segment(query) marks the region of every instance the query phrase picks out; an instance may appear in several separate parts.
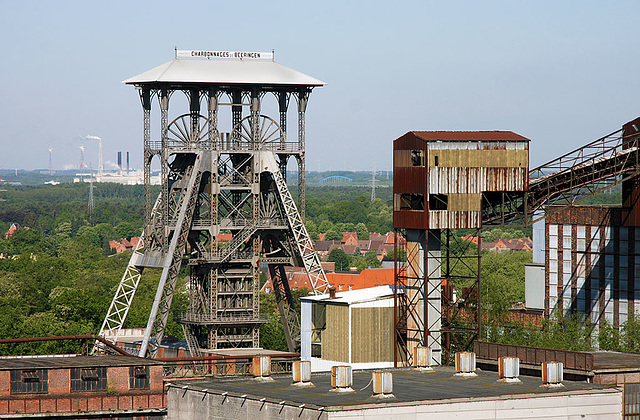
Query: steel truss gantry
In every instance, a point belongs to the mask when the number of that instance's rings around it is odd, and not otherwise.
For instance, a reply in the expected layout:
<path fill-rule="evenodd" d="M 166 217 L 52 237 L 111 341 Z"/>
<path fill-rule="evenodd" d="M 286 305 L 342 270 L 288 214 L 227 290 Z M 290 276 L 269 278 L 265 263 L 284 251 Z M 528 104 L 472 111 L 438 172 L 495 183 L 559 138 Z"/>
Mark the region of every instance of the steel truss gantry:
<path fill-rule="evenodd" d="M 259 328 L 266 320 L 259 315 L 259 277 L 261 264 L 270 272 L 289 349 L 293 352 L 298 345 L 300 333 L 299 315 L 294 305 L 284 269 L 286 265 L 305 266 L 315 293 L 323 292 L 329 285 L 304 223 L 304 190 L 305 112 L 310 89 L 298 87 L 271 89 L 255 86 L 229 87 L 193 84 L 187 86 L 140 86 L 140 95 L 144 113 L 145 195 L 145 228 L 122 278 L 99 334 L 116 343 L 145 268 L 162 269 L 155 298 L 140 351 L 140 357 L 155 357 L 164 335 L 182 264 L 186 261 L 189 271 L 187 288 L 190 302 L 187 312 L 172 315 L 181 324 L 192 355 L 201 356 L 204 350 L 235 347 L 259 347 Z M 189 112 L 168 121 L 169 99 L 177 90 L 184 93 L 189 101 Z M 292 96 L 298 103 L 298 141 L 287 141 L 287 109 Z M 151 161 L 157 155 L 161 168 L 161 192 L 152 208 L 150 195 Z M 289 157 L 294 157 L 298 165 L 298 207 L 286 184 L 286 168 Z M 231 108 L 232 130 L 227 134 L 218 131 L 219 107 L 224 96 Z M 157 98 L 160 106 L 161 141 L 151 141 L 151 107 L 153 98 Z M 275 95 L 279 105 L 279 122 L 261 113 L 261 103 L 267 92 Z M 232 233 L 232 241 L 220 241 L 220 234 Z M 207 103 L 207 117 L 200 113 L 201 102 Z M 243 109 L 249 109 L 249 115 L 243 116 Z"/>
<path fill-rule="evenodd" d="M 552 211 L 560 211 L 567 206 L 575 205 L 585 198 L 599 193 L 630 179 L 640 176 L 640 156 L 637 136 L 624 136 L 622 128 L 529 171 L 529 191 L 513 192 L 495 192 L 483 194 L 482 218 L 484 226 L 498 225 L 527 226 L 536 221 L 534 215 L 544 206 L 553 205 Z"/>
<path fill-rule="evenodd" d="M 477 228 L 474 235 L 478 242 L 461 241 L 449 230 L 428 230 L 396 229 L 395 256 L 402 250 L 407 254 L 406 263 L 395 258 L 395 317 L 395 345 L 397 365 L 411 365 L 413 361 L 412 348 L 421 344 L 442 350 L 442 363 L 451 362 L 454 352 L 472 348 L 473 340 L 480 336 L 482 327 L 481 298 L 481 231 Z M 640 151 L 636 132 L 625 136 L 622 128 L 529 171 L 528 190 L 515 192 L 483 192 L 482 215 L 482 226 L 528 226 L 544 216 L 537 214 L 543 206 L 552 205 L 546 211 L 557 212 L 578 203 L 583 199 L 604 191 L 627 180 L 639 179 L 640 173 Z M 463 290 L 454 300 L 452 288 L 454 284 Z M 399 234 L 406 239 L 407 245 L 403 247 L 399 245 Z"/>

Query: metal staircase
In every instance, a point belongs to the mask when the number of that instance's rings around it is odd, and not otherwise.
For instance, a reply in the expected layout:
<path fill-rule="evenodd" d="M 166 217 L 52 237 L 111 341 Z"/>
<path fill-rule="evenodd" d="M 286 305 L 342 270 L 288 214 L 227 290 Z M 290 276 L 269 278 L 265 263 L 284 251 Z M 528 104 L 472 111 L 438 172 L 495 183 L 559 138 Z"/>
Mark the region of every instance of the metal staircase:
<path fill-rule="evenodd" d="M 263 166 L 271 175 L 276 184 L 278 193 L 286 215 L 289 226 L 292 232 L 303 264 L 307 272 L 314 294 L 323 294 L 330 285 L 323 270 L 318 256 L 313 247 L 313 243 L 300 216 L 300 214 L 279 169 L 277 162 L 271 152 L 263 152 L 261 156 Z"/>

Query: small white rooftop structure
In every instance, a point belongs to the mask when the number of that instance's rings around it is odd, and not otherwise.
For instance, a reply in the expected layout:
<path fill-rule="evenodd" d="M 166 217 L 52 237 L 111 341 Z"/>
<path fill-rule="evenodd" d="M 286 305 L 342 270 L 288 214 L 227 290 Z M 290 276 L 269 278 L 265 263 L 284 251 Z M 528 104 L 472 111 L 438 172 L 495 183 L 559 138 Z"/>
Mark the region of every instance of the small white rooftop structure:
<path fill-rule="evenodd" d="M 329 300 L 335 304 L 342 304 L 351 305 L 353 304 L 370 302 L 382 299 L 387 299 L 394 296 L 394 286 L 390 285 L 384 285 L 370 288 L 348 291 L 336 292 L 336 298 L 331 298 L 329 294 L 316 295 L 312 296 L 304 296 L 299 299 L 306 301 L 320 301 Z M 403 293 L 400 290 L 399 293 Z"/>
<path fill-rule="evenodd" d="M 327 85 L 326 83 L 297 71 L 271 60 L 238 59 L 176 58 L 171 61 L 126 80 L 122 83 L 136 85 L 158 83 L 180 84 L 185 83 L 197 83 L 227 85 L 247 85 L 245 84 L 268 86 L 301 86 L 310 87 Z"/>
<path fill-rule="evenodd" d="M 355 369 L 364 369 L 392 367 L 394 362 L 393 334 L 394 316 L 394 285 L 385 285 L 363 289 L 336 293 L 334 298 L 329 294 L 301 297 L 301 360 L 311 360 L 311 370 L 315 372 L 328 370 L 337 365 L 348 365 Z"/>

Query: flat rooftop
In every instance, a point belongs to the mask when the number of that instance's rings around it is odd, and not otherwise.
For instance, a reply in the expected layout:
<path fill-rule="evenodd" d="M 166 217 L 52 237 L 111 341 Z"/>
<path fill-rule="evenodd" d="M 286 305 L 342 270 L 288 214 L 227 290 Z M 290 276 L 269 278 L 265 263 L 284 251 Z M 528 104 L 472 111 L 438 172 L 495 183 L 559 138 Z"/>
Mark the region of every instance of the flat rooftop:
<path fill-rule="evenodd" d="M 118 355 L 99 355 L 95 356 L 73 355 L 52 355 L 50 356 L 8 356 L 0 357 L 0 371 L 14 369 L 64 369 L 84 367 L 107 367 L 159 365 L 163 363 L 158 361 L 148 359 Z"/>
<path fill-rule="evenodd" d="M 543 388 L 540 377 L 520 376 L 520 384 L 507 384 L 496 382 L 499 378 L 496 372 L 477 370 L 478 377 L 464 379 L 453 376 L 455 372 L 454 368 L 448 366 L 436 367 L 432 373 L 423 373 L 407 369 L 389 369 L 393 374 L 393 394 L 396 398 L 383 400 L 372 398 L 371 370 L 353 371 L 353 393 L 341 393 L 331 392 L 331 373 L 314 373 L 311 380 L 315 388 L 300 388 L 292 386 L 291 375 L 276 375 L 273 382 L 259 382 L 246 377 L 231 379 L 223 378 L 177 381 L 173 385 L 181 388 L 186 385 L 190 391 L 204 390 L 220 394 L 227 392 L 229 396 L 247 396 L 254 399 L 265 398 L 268 402 L 278 403 L 285 401 L 290 404 L 304 404 L 311 408 L 363 405 L 381 403 L 404 403 L 416 401 L 438 402 L 443 400 L 477 398 L 498 398 L 516 395 L 520 398 L 562 393 L 588 393 L 592 390 L 600 392 L 604 389 L 615 389 L 615 387 L 579 382 L 565 381 L 562 388 Z"/>

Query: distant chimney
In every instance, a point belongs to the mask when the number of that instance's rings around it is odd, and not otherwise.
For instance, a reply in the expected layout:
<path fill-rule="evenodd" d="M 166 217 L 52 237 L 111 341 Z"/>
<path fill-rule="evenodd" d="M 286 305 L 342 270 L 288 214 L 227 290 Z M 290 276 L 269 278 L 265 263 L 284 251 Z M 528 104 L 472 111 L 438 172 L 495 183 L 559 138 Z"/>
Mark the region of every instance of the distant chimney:
<path fill-rule="evenodd" d="M 122 152 L 120 151 L 118 151 L 117 156 L 118 174 L 118 175 L 122 175 Z"/>
<path fill-rule="evenodd" d="M 126 155 L 126 171 L 127 177 L 129 174 L 130 164 L 130 160 L 129 153 L 127 150 Z"/>

